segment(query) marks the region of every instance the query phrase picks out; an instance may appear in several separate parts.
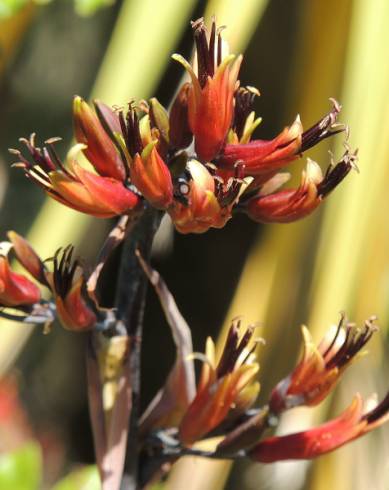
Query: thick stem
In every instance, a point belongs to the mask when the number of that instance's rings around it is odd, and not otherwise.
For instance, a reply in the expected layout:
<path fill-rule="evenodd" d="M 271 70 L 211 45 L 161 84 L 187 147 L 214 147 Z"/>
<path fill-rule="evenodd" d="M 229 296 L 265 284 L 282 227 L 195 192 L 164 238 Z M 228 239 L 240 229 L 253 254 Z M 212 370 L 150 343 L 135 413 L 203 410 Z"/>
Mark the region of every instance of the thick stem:
<path fill-rule="evenodd" d="M 159 225 L 162 216 L 161 212 L 148 208 L 141 217 L 125 241 L 123 247 L 116 299 L 117 316 L 118 320 L 117 331 L 125 331 L 130 338 L 129 366 L 132 395 L 132 408 L 129 422 L 129 432 L 125 465 L 125 474 L 122 485 L 122 490 L 136 490 L 138 486 L 139 450 L 138 443 L 138 429 L 140 390 L 141 347 L 143 324 L 143 319 L 147 280 L 135 254 L 136 249 L 139 249 L 143 257 L 148 260 L 150 256 L 153 239 Z"/>

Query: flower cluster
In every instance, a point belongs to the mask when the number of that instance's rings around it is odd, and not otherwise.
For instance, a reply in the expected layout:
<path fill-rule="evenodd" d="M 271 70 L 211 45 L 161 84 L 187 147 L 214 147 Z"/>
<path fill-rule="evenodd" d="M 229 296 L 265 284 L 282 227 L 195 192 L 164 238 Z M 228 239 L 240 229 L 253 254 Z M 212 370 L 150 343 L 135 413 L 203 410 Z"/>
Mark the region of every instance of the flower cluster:
<path fill-rule="evenodd" d="M 0 316 L 33 324 L 45 324 L 48 329 L 56 314 L 61 323 L 67 330 L 82 331 L 88 330 L 95 326 L 97 319 L 92 303 L 86 293 L 84 272 L 78 260 L 72 260 L 73 246 L 58 250 L 51 260 L 53 266 L 50 271 L 47 266 L 39 257 L 28 242 L 14 231 L 9 231 L 8 236 L 10 242 L 0 242 Z M 32 278 L 13 271 L 8 256 L 12 249 L 20 265 L 29 273 Z M 52 301 L 45 300 L 41 289 L 36 282 L 51 292 Z"/>
<path fill-rule="evenodd" d="M 174 54 L 173 58 L 184 66 L 190 78 L 179 90 L 168 113 L 154 97 L 149 102 L 131 103 L 128 110 L 120 109 L 114 110 L 100 101 L 95 101 L 95 111 L 80 97 L 75 97 L 73 109 L 75 135 L 77 143 L 68 156 L 66 166 L 57 156 L 54 146 L 56 138 L 49 139 L 42 148 L 35 145 L 35 135 L 21 141 L 25 144 L 29 157 L 18 150 L 11 150 L 18 158 L 17 166 L 22 168 L 28 178 L 44 189 L 52 198 L 76 210 L 101 218 L 141 212 L 146 203 L 169 214 L 177 230 L 182 233 L 202 233 L 211 228 L 222 228 L 235 211 L 245 213 L 256 222 L 290 222 L 310 214 L 344 178 L 355 164 L 356 154 L 347 149 L 339 163 L 330 166 L 324 176 L 316 163 L 309 160 L 299 186 L 294 189 L 278 189 L 289 179 L 289 174 L 278 171 L 300 157 L 302 153 L 327 137 L 346 130 L 344 125 L 336 123 L 341 106 L 334 100 L 332 110 L 305 132 L 299 117 L 272 140 L 252 139 L 253 132 L 261 121 L 253 110 L 254 99 L 260 93 L 254 87 L 241 87 L 238 77 L 243 57 L 227 53 L 228 49 L 214 21 L 209 34 L 201 18 L 192 24 L 196 48 L 196 62 L 193 66 L 180 55 Z M 86 169 L 77 162 L 77 152 L 83 153 L 95 171 Z"/>
<path fill-rule="evenodd" d="M 195 353 L 193 358 L 198 358 L 204 362 L 195 394 L 176 423 L 177 441 L 184 454 L 201 454 L 201 451 L 191 450 L 193 444 L 205 438 L 219 436 L 213 450 L 202 455 L 224 458 L 247 456 L 256 461 L 268 463 L 290 459 L 311 459 L 331 451 L 369 432 L 389 420 L 389 394 L 378 404 L 374 397 L 364 402 L 360 395 L 356 394 L 350 406 L 338 417 L 315 428 L 285 436 L 264 437 L 264 432 L 277 425 L 280 414 L 295 407 L 316 405 L 327 397 L 348 365 L 363 354 L 362 350 L 377 329 L 374 317 L 366 321 L 363 328 L 357 328 L 342 316 L 338 326 L 331 327 L 319 345 L 314 344 L 306 327 L 303 327 L 303 352 L 301 360 L 288 376 L 277 384 L 270 396 L 268 404 L 259 409 L 253 409 L 259 390 L 259 383 L 255 380 L 259 369 L 255 354 L 258 341 L 254 337 L 255 328 L 250 327 L 242 331 L 240 321 L 234 321 L 228 333 L 225 346 L 216 362 L 215 347 L 211 339 L 207 340 L 205 355 Z M 160 430 L 168 425 L 155 424 L 152 428 Z"/>

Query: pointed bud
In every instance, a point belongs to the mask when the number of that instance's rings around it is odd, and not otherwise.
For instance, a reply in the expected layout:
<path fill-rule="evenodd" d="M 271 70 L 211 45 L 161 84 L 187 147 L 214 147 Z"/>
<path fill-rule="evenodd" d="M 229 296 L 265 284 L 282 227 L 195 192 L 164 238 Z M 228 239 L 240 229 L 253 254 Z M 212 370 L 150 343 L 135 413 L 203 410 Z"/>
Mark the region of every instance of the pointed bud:
<path fill-rule="evenodd" d="M 161 209 L 166 209 L 172 203 L 173 197 L 173 185 L 169 169 L 159 154 L 155 146 L 156 142 L 152 142 L 146 146 L 140 155 L 136 154 L 130 166 L 130 175 L 132 183 L 136 186 L 140 193 L 155 207 Z"/>
<path fill-rule="evenodd" d="M 0 247 L 0 306 L 11 307 L 32 305 L 40 301 L 41 295 L 39 288 L 25 276 L 12 271 L 7 257 L 8 251 L 12 248 L 12 244 L 7 242 L 3 242 Z"/>
<path fill-rule="evenodd" d="M 35 251 L 27 241 L 26 239 L 25 239 L 14 231 L 8 231 L 7 235 L 13 245 L 13 249 L 15 253 L 18 260 L 29 273 L 37 280 L 43 284 L 47 285 L 46 275 L 47 271 L 45 265 Z"/>
<path fill-rule="evenodd" d="M 97 116 L 87 103 L 80 96 L 74 97 L 73 108 L 73 116 L 75 136 L 78 142 L 85 145 L 84 153 L 93 166 L 100 175 L 113 178 L 119 181 L 124 181 L 126 177 L 125 169 L 121 158 L 114 144 L 102 125 Z"/>
<path fill-rule="evenodd" d="M 190 87 L 190 83 L 185 83 L 179 91 L 171 107 L 169 118 L 170 130 L 169 129 L 170 143 L 171 147 L 178 149 L 182 149 L 188 147 L 192 141 L 193 136 L 189 126 L 188 113 L 188 96 Z"/>
<path fill-rule="evenodd" d="M 150 116 L 151 122 L 153 127 L 157 128 L 160 136 L 160 139 L 159 143 L 161 144 L 161 140 L 163 140 L 164 146 L 167 147 L 169 143 L 169 117 L 166 110 L 155 97 L 150 99 Z"/>

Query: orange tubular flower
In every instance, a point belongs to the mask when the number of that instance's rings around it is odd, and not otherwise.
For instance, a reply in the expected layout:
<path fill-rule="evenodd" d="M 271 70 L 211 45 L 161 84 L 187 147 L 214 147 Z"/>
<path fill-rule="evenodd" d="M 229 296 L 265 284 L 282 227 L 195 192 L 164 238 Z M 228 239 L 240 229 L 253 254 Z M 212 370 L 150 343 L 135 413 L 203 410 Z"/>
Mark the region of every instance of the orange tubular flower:
<path fill-rule="evenodd" d="M 345 323 L 343 314 L 338 326 L 330 329 L 317 348 L 314 344 L 307 328 L 303 326 L 302 331 L 304 342 L 304 348 L 302 359 L 290 375 L 279 382 L 272 392 L 269 405 L 272 412 L 278 414 L 284 410 L 301 405 L 313 406 L 319 404 L 329 393 L 333 389 L 343 372 L 351 363 L 355 359 L 362 355 L 360 352 L 378 328 L 374 324 L 374 318 L 367 320 L 364 329 L 358 329 L 352 324 Z"/>
<path fill-rule="evenodd" d="M 242 59 L 241 55 L 236 58 L 233 54 L 222 58 L 222 41 L 220 30 L 216 30 L 215 22 L 213 22 L 211 32 L 208 41 L 203 19 L 197 21 L 192 23 L 197 51 L 198 74 L 195 73 L 192 67 L 182 56 L 176 54 L 172 57 L 181 63 L 189 73 L 192 82 L 188 90 L 188 116 L 190 128 L 195 138 L 195 149 L 200 160 L 209 161 L 219 154 L 224 144 L 233 119 L 234 103 L 234 93 L 238 85 L 237 79 Z"/>
<path fill-rule="evenodd" d="M 251 199 L 245 204 L 244 208 L 251 219 L 258 222 L 269 223 L 273 222 L 284 223 L 295 221 L 310 214 L 322 201 L 346 176 L 355 165 L 356 157 L 356 153 L 353 154 L 346 151 L 341 160 L 336 166 L 330 166 L 324 177 L 319 166 L 309 158 L 307 167 L 302 176 L 302 181 L 299 188 L 274 192 L 274 187 L 270 180 L 261 190 L 257 196 Z M 267 194 L 270 188 L 272 193 Z M 279 179 L 278 174 L 275 178 Z M 278 181 L 282 183 L 282 179 Z"/>
<path fill-rule="evenodd" d="M 363 401 L 360 395 L 356 395 L 352 403 L 339 417 L 320 426 L 303 432 L 277 437 L 266 438 L 254 447 L 248 454 L 253 460 L 264 463 L 271 463 L 277 461 L 303 459 L 311 459 L 332 451 L 374 429 L 389 420 L 389 395 L 379 404 L 374 408 L 364 413 Z"/>
<path fill-rule="evenodd" d="M 150 118 L 147 114 L 139 121 L 136 111 L 131 107 L 125 119 L 122 111 L 119 115 L 122 130 L 127 152 L 131 160 L 130 165 L 130 173 L 131 181 L 145 198 L 155 207 L 159 209 L 165 209 L 173 202 L 173 184 L 169 169 L 160 155 L 158 150 L 160 131 L 156 128 L 151 129 L 150 124 Z"/>
<path fill-rule="evenodd" d="M 72 261 L 73 247 L 68 247 L 62 251 L 58 250 L 53 259 L 54 268 L 51 286 L 55 301 L 57 314 L 62 324 L 66 329 L 79 332 L 91 329 L 95 324 L 97 320 L 96 315 L 87 304 L 83 296 L 85 281 L 83 275 L 83 271 L 77 260 Z"/>
<path fill-rule="evenodd" d="M 75 137 L 78 143 L 85 145 L 83 152 L 95 169 L 101 176 L 110 177 L 119 181 L 124 181 L 126 177 L 126 170 L 121 157 L 116 147 L 107 133 L 104 129 L 98 117 L 86 102 L 80 96 L 75 96 L 73 103 L 73 120 Z M 116 118 L 116 129 L 120 131 L 119 121 L 117 116 L 110 108 L 99 103 L 97 106 L 100 110 L 111 111 L 111 119 Z"/>
<path fill-rule="evenodd" d="M 190 445 L 210 432 L 226 419 L 230 412 L 246 398 L 253 403 L 259 391 L 259 384 L 253 380 L 259 369 L 253 353 L 255 349 L 255 343 L 252 338 L 254 329 L 249 328 L 240 336 L 240 322 L 238 321 L 231 326 L 223 352 L 217 364 L 215 358 L 215 347 L 213 341 L 209 338 L 207 339 L 205 359 L 196 395 L 189 407 L 180 425 L 179 432 L 179 438 L 183 444 Z M 251 397 L 246 397 L 247 389 L 251 392 Z"/>
<path fill-rule="evenodd" d="M 31 135 L 30 140 L 20 139 L 26 146 L 33 161 L 31 164 L 18 150 L 11 150 L 20 160 L 14 165 L 23 168 L 26 176 L 44 189 L 46 193 L 59 202 L 78 211 L 100 218 L 107 218 L 127 213 L 133 210 L 140 203 L 140 198 L 133 192 L 125 187 L 124 183 L 114 178 L 97 175 L 81 167 L 73 158 L 74 153 L 80 149 L 85 149 L 85 145 L 76 145 L 69 154 L 69 168 L 65 167 L 58 157 L 53 147 L 54 139 L 48 140 L 42 149 L 35 146 L 35 135 Z"/>
<path fill-rule="evenodd" d="M 13 231 L 8 231 L 7 235 L 13 247 L 17 259 L 32 276 L 42 284 L 48 285 L 47 277 L 49 277 L 49 273 L 41 259 L 25 238 Z"/>
<path fill-rule="evenodd" d="M 8 259 L 8 253 L 12 247 L 12 244 L 8 242 L 2 242 L 0 245 L 0 306 L 7 307 L 14 307 L 31 306 L 40 301 L 41 297 L 40 289 L 33 282 L 23 275 L 16 273 L 12 271 Z"/>
<path fill-rule="evenodd" d="M 225 169 L 231 169 L 237 161 L 242 161 L 245 166 L 246 175 L 258 176 L 267 175 L 278 170 L 299 157 L 302 153 L 326 138 L 345 130 L 344 126 L 336 122 L 341 106 L 333 99 L 333 109 L 311 128 L 304 132 L 298 115 L 291 127 L 287 127 L 277 136 L 271 140 L 254 140 L 243 144 L 235 142 L 237 138 L 232 138 L 234 144 L 227 144 L 218 160 L 218 165 Z M 244 122 L 248 124 L 254 118 L 248 119 L 253 99 L 243 94 L 245 100 L 241 101 L 242 97 L 238 92 L 236 106 L 239 100 L 240 111 L 236 115 L 237 123 L 241 128 Z"/>

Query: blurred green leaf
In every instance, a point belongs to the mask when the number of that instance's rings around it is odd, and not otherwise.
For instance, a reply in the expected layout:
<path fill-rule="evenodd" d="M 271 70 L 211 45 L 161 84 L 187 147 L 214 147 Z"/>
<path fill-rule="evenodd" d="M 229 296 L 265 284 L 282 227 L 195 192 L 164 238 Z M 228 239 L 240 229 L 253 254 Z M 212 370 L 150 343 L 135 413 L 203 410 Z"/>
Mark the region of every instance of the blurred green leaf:
<path fill-rule="evenodd" d="M 41 479 L 41 475 L 42 465 L 40 447 L 36 444 L 31 442 L 16 451 L 0 455 L 0 489 L 19 490 L 38 490 Z"/>
<path fill-rule="evenodd" d="M 0 0 L 0 19 L 8 17 L 14 14 L 20 9 L 27 4 L 29 0 Z"/>
<path fill-rule="evenodd" d="M 112 5 L 116 0 L 75 0 L 75 7 L 77 14 L 85 16 L 90 15 L 94 13 L 99 9 L 108 6 Z"/>
<path fill-rule="evenodd" d="M 97 467 L 93 465 L 94 466 L 87 466 L 72 472 L 53 487 L 52 490 L 100 490 L 101 486 L 100 479 L 98 474 Z"/>
<path fill-rule="evenodd" d="M 32 1 L 37 4 L 42 5 L 50 3 L 51 0 L 0 0 L 0 19 L 9 17 L 15 14 L 22 8 Z M 86 16 L 94 14 L 97 10 L 114 4 L 116 0 L 74 0 L 75 8 L 76 11 L 79 15 Z"/>

